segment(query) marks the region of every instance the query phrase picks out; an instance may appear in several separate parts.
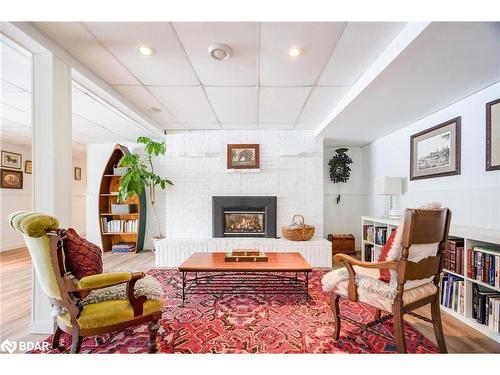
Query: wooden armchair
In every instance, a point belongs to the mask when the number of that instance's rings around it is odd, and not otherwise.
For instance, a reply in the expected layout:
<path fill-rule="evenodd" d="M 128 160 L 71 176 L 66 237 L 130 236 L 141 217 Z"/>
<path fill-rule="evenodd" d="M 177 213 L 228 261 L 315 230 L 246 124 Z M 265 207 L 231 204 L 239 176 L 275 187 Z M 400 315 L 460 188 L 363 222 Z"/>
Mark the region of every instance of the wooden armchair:
<path fill-rule="evenodd" d="M 407 351 L 404 329 L 403 314 L 410 314 L 433 324 L 439 351 L 443 354 L 447 352 L 442 326 L 440 311 L 439 290 L 439 281 L 442 268 L 442 255 L 448 235 L 451 216 L 451 211 L 446 208 L 429 210 L 409 209 L 405 210 L 404 225 L 402 236 L 402 250 L 400 260 L 374 263 L 361 261 L 347 255 L 341 254 L 335 255 L 335 261 L 342 262 L 346 267 L 349 274 L 349 280 L 335 287 L 331 295 L 331 304 L 334 317 L 335 330 L 334 339 L 339 340 L 341 319 L 345 319 L 372 333 L 396 343 L 398 352 L 403 353 Z M 358 273 L 377 278 L 380 269 L 388 269 L 396 272 L 397 289 L 395 298 L 387 298 L 359 288 L 356 283 L 356 274 Z M 340 314 L 339 307 L 339 300 L 341 296 L 353 301 L 357 301 L 369 304 L 376 308 L 375 318 L 371 323 L 361 324 Z M 394 338 L 384 335 L 371 328 L 376 325 L 393 317 Z M 415 249 L 435 249 L 430 251 L 431 255 L 417 261 L 412 261 L 412 245 Z M 431 304 L 431 320 L 412 311 L 428 304 Z M 382 310 L 389 312 L 385 316 L 381 317 Z M 419 284 L 419 280 L 421 285 L 410 287 L 410 283 Z"/>
<path fill-rule="evenodd" d="M 120 272 L 104 273 L 76 279 L 71 273 L 67 272 L 64 265 L 66 230 L 62 229 L 52 229 L 58 227 L 58 220 L 50 216 L 41 214 L 22 212 L 17 212 L 9 215 L 9 221 L 12 227 L 23 234 L 41 287 L 53 305 L 57 306 L 61 312 L 55 320 L 52 347 L 59 350 L 60 333 L 65 332 L 72 336 L 71 353 L 78 353 L 84 337 L 104 334 L 122 330 L 129 327 L 147 323 L 150 337 L 149 342 L 149 352 L 153 354 L 157 350 L 156 337 L 162 312 L 163 300 L 148 300 L 145 296 L 135 297 L 134 288 L 136 281 L 144 277 L 144 273 Z M 94 303 L 82 306 L 79 293 L 107 287 L 126 283 L 128 300 L 111 300 Z"/>

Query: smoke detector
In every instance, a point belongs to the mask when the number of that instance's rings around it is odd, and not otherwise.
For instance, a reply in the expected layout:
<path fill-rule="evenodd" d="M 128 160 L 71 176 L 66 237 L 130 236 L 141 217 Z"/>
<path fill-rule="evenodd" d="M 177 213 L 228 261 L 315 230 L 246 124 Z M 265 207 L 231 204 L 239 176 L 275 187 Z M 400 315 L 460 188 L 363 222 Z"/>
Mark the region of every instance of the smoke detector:
<path fill-rule="evenodd" d="M 212 45 L 208 48 L 209 55 L 216 60 L 220 61 L 229 59 L 232 53 L 232 49 L 228 46 L 224 44 L 217 43 Z"/>

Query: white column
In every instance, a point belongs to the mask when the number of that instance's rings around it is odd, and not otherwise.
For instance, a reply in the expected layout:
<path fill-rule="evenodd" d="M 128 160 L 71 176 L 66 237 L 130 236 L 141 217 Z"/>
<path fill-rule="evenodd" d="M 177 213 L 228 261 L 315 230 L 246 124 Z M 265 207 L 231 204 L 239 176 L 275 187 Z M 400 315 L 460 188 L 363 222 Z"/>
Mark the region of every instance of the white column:
<path fill-rule="evenodd" d="M 33 132 L 33 203 L 34 211 L 50 214 L 58 218 L 62 228 L 69 227 L 71 220 L 72 147 L 71 120 L 71 68 L 50 52 L 33 54 L 33 108 L 32 112 Z M 53 320 L 47 298 L 33 274 L 32 318 L 30 333 L 52 333 Z"/>

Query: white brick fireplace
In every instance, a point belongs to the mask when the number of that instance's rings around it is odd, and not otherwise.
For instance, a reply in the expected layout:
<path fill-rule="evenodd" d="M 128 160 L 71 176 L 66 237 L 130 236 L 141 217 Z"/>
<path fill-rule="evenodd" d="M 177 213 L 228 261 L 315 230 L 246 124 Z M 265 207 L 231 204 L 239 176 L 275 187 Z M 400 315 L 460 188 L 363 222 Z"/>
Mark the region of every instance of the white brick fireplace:
<path fill-rule="evenodd" d="M 299 251 L 316 267 L 331 267 L 331 244 L 323 238 L 323 148 L 321 140 L 315 139 L 313 133 L 308 131 L 254 131 L 197 131 L 167 135 L 167 156 L 165 160 L 165 174 L 174 181 L 175 185 L 167 190 L 165 198 L 166 239 L 157 244 L 156 267 L 176 267 L 193 252 L 227 251 L 235 247 L 247 247 L 257 248 L 267 251 Z M 277 196 L 277 232 L 279 237 L 281 226 L 289 224 L 294 213 L 304 214 L 307 223 L 316 226 L 316 235 L 314 240 L 305 242 L 293 242 L 282 239 L 258 238 L 212 238 L 212 196 Z M 226 146 L 233 143 L 256 143 L 260 145 L 260 172 L 228 172 L 226 166 Z"/>

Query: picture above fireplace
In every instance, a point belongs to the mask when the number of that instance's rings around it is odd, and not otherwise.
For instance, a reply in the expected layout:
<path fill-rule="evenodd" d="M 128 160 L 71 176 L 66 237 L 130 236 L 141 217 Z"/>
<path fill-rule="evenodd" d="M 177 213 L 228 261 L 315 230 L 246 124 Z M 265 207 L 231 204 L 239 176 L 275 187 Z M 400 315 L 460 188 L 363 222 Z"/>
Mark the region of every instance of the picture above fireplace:
<path fill-rule="evenodd" d="M 215 195 L 212 199 L 212 215 L 213 237 L 259 237 L 276 238 L 276 197 L 270 196 L 229 196 L 223 197 Z"/>

